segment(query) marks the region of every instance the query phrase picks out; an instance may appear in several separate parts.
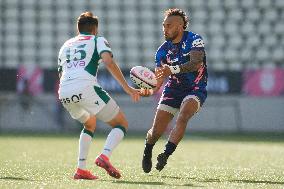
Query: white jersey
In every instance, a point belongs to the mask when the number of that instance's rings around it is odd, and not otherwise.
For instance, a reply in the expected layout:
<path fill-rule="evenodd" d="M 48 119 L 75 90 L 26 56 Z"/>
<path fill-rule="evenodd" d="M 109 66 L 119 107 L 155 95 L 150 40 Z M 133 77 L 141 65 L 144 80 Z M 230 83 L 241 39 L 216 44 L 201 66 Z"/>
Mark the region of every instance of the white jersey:
<path fill-rule="evenodd" d="M 119 112 L 119 108 L 115 101 L 111 98 L 109 94 L 100 87 L 97 82 L 97 73 L 100 60 L 100 54 L 106 51 L 112 52 L 105 38 L 92 35 L 87 35 L 81 34 L 63 43 L 65 44 L 60 49 L 58 60 L 58 68 L 61 73 L 60 84 L 58 92 L 60 101 L 73 118 L 83 123 L 87 121 L 91 115 L 96 115 L 97 118 L 105 122 L 108 122 L 114 118 Z"/>
<path fill-rule="evenodd" d="M 66 41 L 59 51 L 58 62 L 58 69 L 62 74 L 60 80 L 60 88 L 66 85 L 74 84 L 85 85 L 91 84 L 98 86 L 97 79 L 97 72 L 100 60 L 100 54 L 105 51 L 112 52 L 110 47 L 107 41 L 104 37 L 100 37 L 92 35 L 81 34 L 77 36 Z"/>

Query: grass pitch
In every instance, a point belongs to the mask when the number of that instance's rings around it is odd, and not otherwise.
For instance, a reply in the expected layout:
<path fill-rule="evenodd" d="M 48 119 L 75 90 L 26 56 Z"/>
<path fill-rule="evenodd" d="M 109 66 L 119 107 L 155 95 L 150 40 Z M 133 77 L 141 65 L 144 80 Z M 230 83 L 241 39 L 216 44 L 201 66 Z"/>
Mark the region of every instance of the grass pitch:
<path fill-rule="evenodd" d="M 105 137 L 95 137 L 89 154 L 88 163 L 88 168 L 101 178 L 95 181 L 77 180 L 72 179 L 76 166 L 78 143 L 78 137 L 73 136 L 69 137 L 51 136 L 6 136 L 0 135 L 0 189 L 23 188 L 48 188 L 52 189 L 63 188 L 104 188 L 108 189 L 113 188 L 117 189 L 134 188 L 207 188 L 284 188 L 284 139 L 278 139 L 276 140 L 267 138 L 230 136 L 230 137 L 195 136 L 185 137 L 180 144 L 172 157 L 170 157 L 165 169 L 159 172 L 153 168 L 150 174 L 145 174 L 141 167 L 141 161 L 144 144 L 144 136 L 129 136 L 121 143 L 113 154 L 111 161 L 122 173 L 122 178 L 118 180 L 112 178 L 106 174 L 106 172 L 93 164 L 94 159 L 100 152 L 103 147 Z M 165 139 L 161 139 L 154 148 L 153 161 L 154 167 L 156 163 L 156 157 L 163 149 Z"/>

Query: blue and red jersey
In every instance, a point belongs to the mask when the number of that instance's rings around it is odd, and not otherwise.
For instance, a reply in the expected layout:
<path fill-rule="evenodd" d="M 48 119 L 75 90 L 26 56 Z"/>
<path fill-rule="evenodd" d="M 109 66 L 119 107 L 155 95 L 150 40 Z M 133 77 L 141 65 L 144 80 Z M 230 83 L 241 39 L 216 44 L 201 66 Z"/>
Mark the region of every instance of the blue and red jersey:
<path fill-rule="evenodd" d="M 204 44 L 203 40 L 201 36 L 195 33 L 188 31 L 184 31 L 182 39 L 179 43 L 175 44 L 171 41 L 165 41 L 158 49 L 156 53 L 155 60 L 156 66 L 161 67 L 163 63 L 168 65 L 173 66 L 184 64 L 189 62 L 190 58 L 190 51 L 194 50 L 205 51 Z M 172 95 L 172 98 L 186 96 L 192 94 L 195 92 L 199 93 L 203 93 L 205 95 L 200 95 L 196 94 L 200 99 L 201 103 L 203 103 L 207 96 L 206 88 L 207 84 L 207 80 L 208 74 L 207 75 L 206 54 L 203 60 L 203 64 L 201 68 L 194 72 L 183 73 L 173 74 L 170 76 L 168 81 L 164 89 L 163 94 L 166 99 L 166 96 L 170 98 Z M 178 108 L 178 105 L 174 105 Z"/>

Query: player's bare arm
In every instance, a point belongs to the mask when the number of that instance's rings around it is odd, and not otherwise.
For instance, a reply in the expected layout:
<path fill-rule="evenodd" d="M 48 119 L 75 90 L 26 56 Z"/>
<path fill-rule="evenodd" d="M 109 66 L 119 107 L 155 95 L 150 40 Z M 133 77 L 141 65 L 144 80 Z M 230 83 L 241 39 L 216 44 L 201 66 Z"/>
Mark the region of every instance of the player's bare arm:
<path fill-rule="evenodd" d="M 101 55 L 102 60 L 105 65 L 107 69 L 112 75 L 119 83 L 127 94 L 129 94 L 134 102 L 140 101 L 139 100 L 140 96 L 139 94 L 139 90 L 137 90 L 129 86 L 122 73 L 121 70 L 116 63 L 112 57 L 111 53 L 107 52 L 103 52 Z"/>
<path fill-rule="evenodd" d="M 193 51 L 190 51 L 190 61 L 186 63 L 181 65 L 173 66 L 163 65 L 163 67 L 159 70 L 157 72 L 157 78 L 165 78 L 171 75 L 172 74 L 183 73 L 194 72 L 198 70 L 203 64 L 203 60 L 205 55 L 204 51 L 195 50 L 191 50 Z"/>
<path fill-rule="evenodd" d="M 111 56 L 111 53 L 107 52 L 103 52 L 101 55 L 102 61 L 105 65 L 107 69 L 119 83 L 122 87 L 125 90 L 128 86 L 128 85 L 120 69 L 117 65 L 114 60 Z"/>
<path fill-rule="evenodd" d="M 179 66 L 180 70 L 179 74 L 180 73 L 185 73 L 192 72 L 196 71 L 202 66 L 204 57 L 205 55 L 204 51 L 192 50 L 190 53 L 190 61 L 186 63 Z"/>

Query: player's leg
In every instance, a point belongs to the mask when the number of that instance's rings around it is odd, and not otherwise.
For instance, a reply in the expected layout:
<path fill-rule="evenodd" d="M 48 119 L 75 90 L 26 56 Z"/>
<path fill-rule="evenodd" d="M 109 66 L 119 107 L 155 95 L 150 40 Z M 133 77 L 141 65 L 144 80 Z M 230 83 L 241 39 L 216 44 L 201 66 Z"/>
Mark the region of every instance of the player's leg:
<path fill-rule="evenodd" d="M 151 128 L 147 133 L 143 155 L 142 163 L 142 167 L 145 173 L 149 173 L 151 171 L 152 165 L 152 151 L 155 144 L 162 135 L 168 126 L 170 122 L 173 118 L 175 113 L 176 113 L 177 109 L 168 106 L 163 104 L 160 104 L 157 109 L 153 124 Z"/>
<path fill-rule="evenodd" d="M 96 125 L 96 118 L 95 116 L 91 116 L 84 124 L 84 127 L 80 135 L 79 143 L 78 166 L 77 170 L 74 176 L 74 179 L 87 179 L 91 180 L 99 178 L 95 176 L 90 172 L 91 171 L 86 170 L 86 162 L 88 154 L 94 133 Z"/>
<path fill-rule="evenodd" d="M 121 176 L 120 172 L 115 168 L 113 167 L 109 161 L 109 157 L 110 158 L 113 151 L 118 145 L 124 137 L 126 133 L 126 131 L 128 127 L 128 123 L 124 114 L 120 109 L 113 99 L 110 99 L 106 106 L 97 114 L 97 118 L 109 124 L 112 128 L 107 138 L 102 152 L 96 159 L 95 164 L 103 168 L 107 171 L 109 175 L 115 178 L 120 178 Z"/>
<path fill-rule="evenodd" d="M 170 135 L 167 143 L 165 146 L 164 152 L 158 155 L 157 159 L 158 163 L 157 162 L 156 169 L 160 171 L 161 171 L 167 163 L 167 159 L 168 159 L 170 155 L 172 155 L 181 139 L 183 138 L 186 128 L 188 122 L 191 117 L 198 111 L 200 104 L 200 103 L 199 99 L 195 96 L 190 96 L 184 100 L 181 105 L 180 111 L 177 117 L 176 124 L 172 131 Z"/>
<path fill-rule="evenodd" d="M 72 118 L 77 120 L 82 123 L 84 127 L 80 135 L 79 142 L 79 146 L 78 161 L 76 173 L 74 175 L 74 179 L 84 179 L 93 180 L 99 178 L 95 176 L 92 173 L 86 169 L 86 165 L 88 153 L 95 129 L 96 125 L 96 117 L 94 116 L 90 116 L 90 114 L 85 110 L 77 104 L 63 104 L 64 106 L 70 114 Z"/>
<path fill-rule="evenodd" d="M 112 128 L 112 129 L 108 135 L 106 140 L 104 148 L 102 152 L 102 154 L 103 154 L 109 158 L 112 154 L 113 151 L 121 141 L 124 137 L 126 133 L 128 126 L 128 122 L 124 114 L 120 109 L 119 111 L 115 117 L 110 121 L 108 123 Z"/>
<path fill-rule="evenodd" d="M 176 124 L 171 133 L 169 137 L 169 141 L 170 141 L 176 145 L 180 142 L 184 135 L 187 125 L 188 122 L 197 111 L 198 111 L 200 102 L 199 101 L 198 99 L 190 98 L 189 97 L 182 105 L 180 111 L 177 117 Z M 171 153 L 171 151 L 168 152 Z"/>
<path fill-rule="evenodd" d="M 174 115 L 168 112 L 163 110 L 157 109 L 154 119 L 152 127 L 148 130 L 146 138 L 146 144 L 149 144 L 154 145 L 159 139 L 163 134 L 171 120 L 173 119 Z"/>
<path fill-rule="evenodd" d="M 84 127 L 80 135 L 79 144 L 79 155 L 78 164 L 78 168 L 82 169 L 86 169 L 86 162 L 90 146 L 91 143 L 93 138 L 96 125 L 96 118 L 95 116 L 91 116 L 83 125 L 84 125 Z"/>

